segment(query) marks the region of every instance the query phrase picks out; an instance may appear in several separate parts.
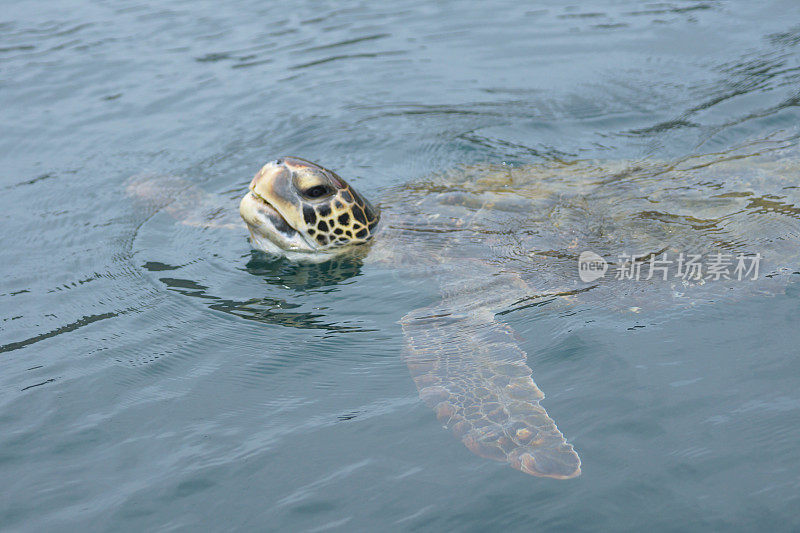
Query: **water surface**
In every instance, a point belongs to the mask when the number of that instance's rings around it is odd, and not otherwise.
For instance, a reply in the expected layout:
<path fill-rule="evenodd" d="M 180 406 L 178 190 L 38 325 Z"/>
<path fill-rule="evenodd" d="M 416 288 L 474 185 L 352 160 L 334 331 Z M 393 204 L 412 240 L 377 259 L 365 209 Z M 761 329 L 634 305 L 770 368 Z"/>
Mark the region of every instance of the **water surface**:
<path fill-rule="evenodd" d="M 423 2 L 168 2 L 9 2 L 0 19 L 0 157 L 2 279 L 0 289 L 0 480 L 0 524 L 10 530 L 88 529 L 117 531 L 223 529 L 572 530 L 800 529 L 800 409 L 797 317 L 800 294 L 795 284 L 766 298 L 753 296 L 689 312 L 638 317 L 549 312 L 547 305 L 504 315 L 519 335 L 550 413 L 583 457 L 583 476 L 567 482 L 537 479 L 473 455 L 456 441 L 421 402 L 403 361 L 399 319 L 412 309 L 431 304 L 435 295 L 400 282 L 390 270 L 350 264 L 305 268 L 252 253 L 243 233 L 178 225 L 166 212 L 139 207 L 125 196 L 125 181 L 140 173 L 177 176 L 234 202 L 262 163 L 281 154 L 296 154 L 334 168 L 367 196 L 377 198 L 395 186 L 464 164 L 533 163 L 580 158 L 666 160 L 720 151 L 750 140 L 776 137 L 796 146 L 800 99 L 800 5 L 795 2 L 593 0 L 570 5 L 553 2 L 431 3 Z"/>

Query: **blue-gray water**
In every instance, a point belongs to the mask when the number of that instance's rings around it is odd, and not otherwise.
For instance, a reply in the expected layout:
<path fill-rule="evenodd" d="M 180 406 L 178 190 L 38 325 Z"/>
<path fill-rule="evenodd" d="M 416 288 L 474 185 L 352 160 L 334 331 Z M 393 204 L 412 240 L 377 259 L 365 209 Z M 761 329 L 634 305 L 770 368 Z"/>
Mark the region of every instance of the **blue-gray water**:
<path fill-rule="evenodd" d="M 446 431 L 419 398 L 403 359 L 399 317 L 432 301 L 398 282 L 388 270 L 368 267 L 340 272 L 269 261 L 250 252 L 244 233 L 192 228 L 136 207 L 123 193 L 127 178 L 143 172 L 178 176 L 233 200 L 264 161 L 283 154 L 299 155 L 334 168 L 367 195 L 466 163 L 585 158 L 670 158 L 722 150 L 741 142 L 774 134 L 793 139 L 800 114 L 800 4 L 796 1 L 676 1 L 594 0 L 567 5 L 557 2 L 270 2 L 10 1 L 0 16 L 0 251 L 0 529 L 17 530 L 462 530 L 797 530 L 800 526 L 800 376 L 799 289 L 640 320 L 622 316 L 593 322 L 539 309 L 509 314 L 554 419 L 582 456 L 583 475 L 565 482 L 532 477 L 473 455 Z"/>

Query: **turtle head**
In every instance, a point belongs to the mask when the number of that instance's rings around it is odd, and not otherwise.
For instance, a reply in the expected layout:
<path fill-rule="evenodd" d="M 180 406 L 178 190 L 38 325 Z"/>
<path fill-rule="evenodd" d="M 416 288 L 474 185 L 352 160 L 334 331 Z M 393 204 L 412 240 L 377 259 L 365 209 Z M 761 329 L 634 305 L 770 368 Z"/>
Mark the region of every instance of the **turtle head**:
<path fill-rule="evenodd" d="M 369 241 L 374 234 L 379 218 L 379 212 L 335 173 L 311 162 L 296 158 L 282 158 L 268 163 L 256 174 L 240 204 L 240 214 L 249 227 L 253 247 L 264 251 L 289 257 L 313 259 L 339 253 Z"/>

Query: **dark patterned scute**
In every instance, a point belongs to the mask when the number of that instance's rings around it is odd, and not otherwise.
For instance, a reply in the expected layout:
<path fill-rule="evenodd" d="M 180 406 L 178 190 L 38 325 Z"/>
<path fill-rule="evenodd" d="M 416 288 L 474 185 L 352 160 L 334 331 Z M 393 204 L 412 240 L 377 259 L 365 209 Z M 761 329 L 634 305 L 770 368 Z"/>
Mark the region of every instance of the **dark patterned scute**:
<path fill-rule="evenodd" d="M 309 225 L 313 225 L 316 219 L 316 214 L 313 208 L 308 205 L 303 205 L 303 215 L 305 222 Z"/>
<path fill-rule="evenodd" d="M 366 225 L 366 219 L 363 212 L 360 207 L 354 207 L 352 211 L 354 218 L 359 222 L 364 225 Z"/>

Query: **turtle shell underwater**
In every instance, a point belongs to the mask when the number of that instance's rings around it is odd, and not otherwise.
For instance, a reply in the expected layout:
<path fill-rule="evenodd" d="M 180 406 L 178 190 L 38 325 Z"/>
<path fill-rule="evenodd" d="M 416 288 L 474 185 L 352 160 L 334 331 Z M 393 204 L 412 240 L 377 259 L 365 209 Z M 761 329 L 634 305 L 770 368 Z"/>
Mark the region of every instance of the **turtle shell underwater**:
<path fill-rule="evenodd" d="M 672 162 L 638 161 L 619 162 L 577 161 L 515 167 L 500 165 L 472 166 L 394 188 L 381 198 L 381 211 L 334 172 L 300 158 L 282 158 L 266 164 L 255 176 L 239 206 L 254 248 L 302 263 L 328 261 L 346 254 L 396 270 L 402 279 L 435 279 L 441 293 L 432 306 L 406 312 L 400 321 L 404 335 L 406 362 L 422 399 L 470 450 L 481 456 L 505 462 L 527 474 L 562 479 L 579 476 L 581 459 L 540 404 L 544 396 L 533 380 L 527 357 L 510 327 L 497 319 L 499 314 L 548 300 L 570 305 L 577 300 L 627 314 L 654 307 L 678 310 L 726 298 L 744 298 L 781 291 L 797 268 L 800 233 L 800 159 L 778 142 L 754 142 L 723 153 L 695 156 Z M 139 179 L 127 188 L 134 197 L 175 196 L 167 211 L 191 224 L 242 227 L 206 215 L 210 206 L 224 203 L 192 185 L 166 190 L 157 180 Z M 609 261 L 607 274 L 582 280 L 577 267 L 582 251 Z M 715 271 L 673 272 L 664 267 L 670 257 L 718 264 Z M 727 275 L 720 274 L 720 259 L 728 261 Z M 743 261 L 748 261 L 748 271 L 735 273 Z M 663 267 L 653 275 L 654 264 Z"/>

